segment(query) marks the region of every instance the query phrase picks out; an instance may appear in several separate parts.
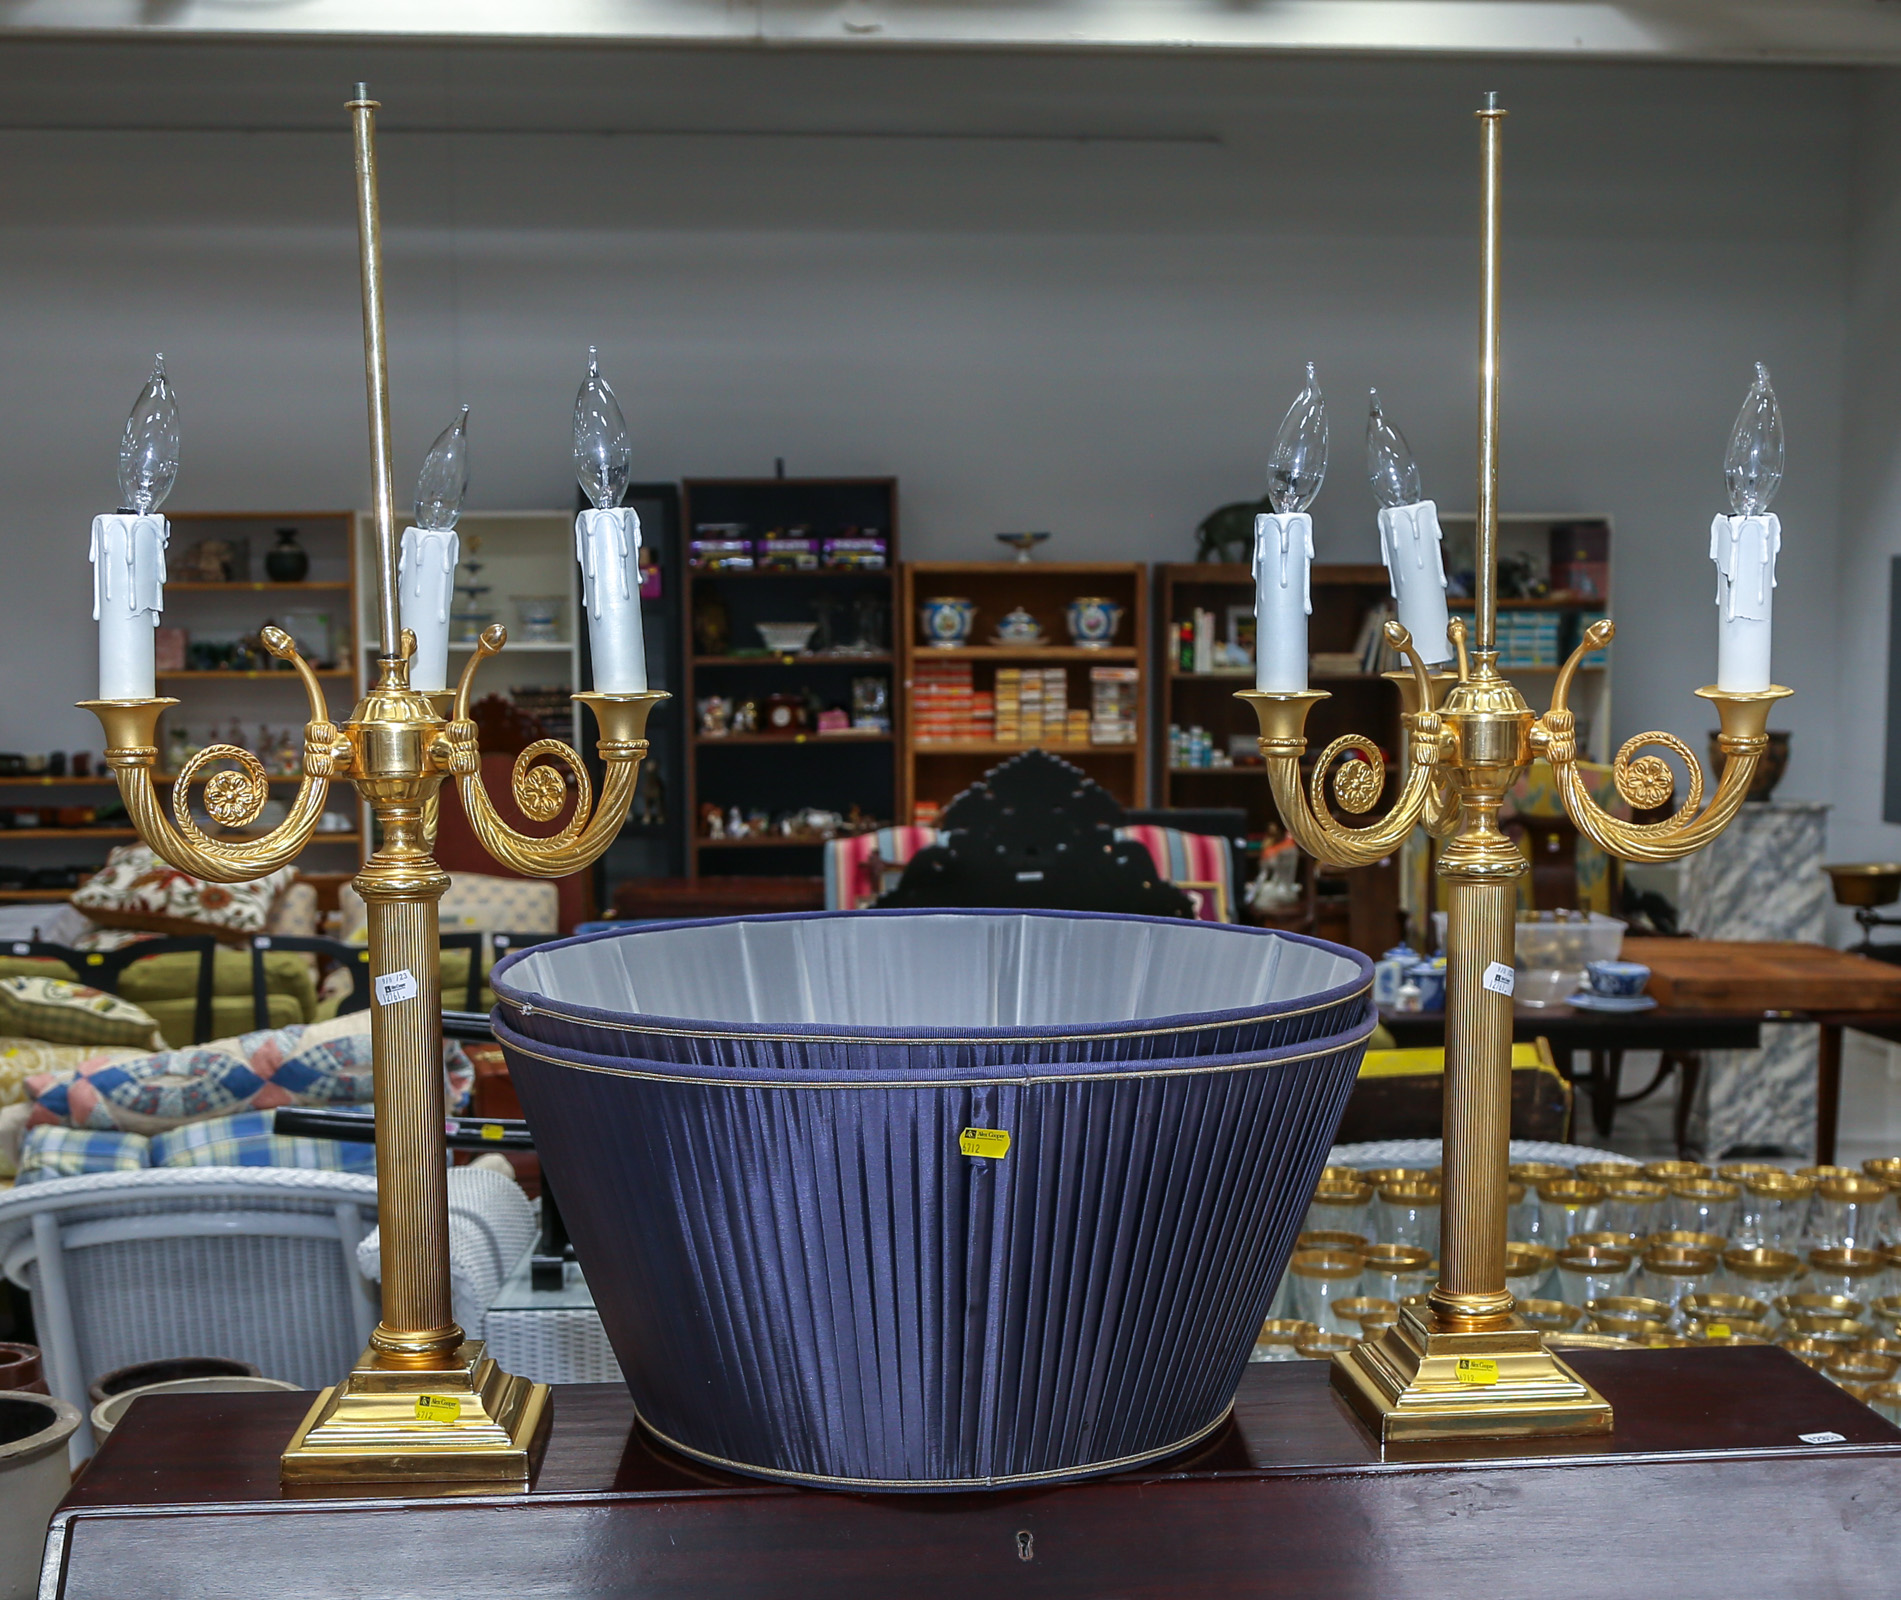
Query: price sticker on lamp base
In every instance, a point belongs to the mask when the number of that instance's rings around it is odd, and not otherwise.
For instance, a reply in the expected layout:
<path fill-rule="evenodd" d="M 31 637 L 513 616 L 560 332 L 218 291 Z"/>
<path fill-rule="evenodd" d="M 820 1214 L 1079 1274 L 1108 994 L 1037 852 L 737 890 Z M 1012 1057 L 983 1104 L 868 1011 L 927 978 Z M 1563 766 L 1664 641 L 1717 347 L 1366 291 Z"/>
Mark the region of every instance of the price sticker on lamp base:
<path fill-rule="evenodd" d="M 1462 1357 L 1456 1359 L 1455 1372 L 1457 1380 L 1461 1385 L 1478 1386 L 1494 1386 L 1500 1381 L 1497 1360 L 1490 1358 Z"/>
<path fill-rule="evenodd" d="M 416 1397 L 415 1404 L 415 1419 L 420 1421 L 451 1423 L 460 1419 L 461 1401 L 453 1396 L 437 1396 L 424 1394 Z"/>

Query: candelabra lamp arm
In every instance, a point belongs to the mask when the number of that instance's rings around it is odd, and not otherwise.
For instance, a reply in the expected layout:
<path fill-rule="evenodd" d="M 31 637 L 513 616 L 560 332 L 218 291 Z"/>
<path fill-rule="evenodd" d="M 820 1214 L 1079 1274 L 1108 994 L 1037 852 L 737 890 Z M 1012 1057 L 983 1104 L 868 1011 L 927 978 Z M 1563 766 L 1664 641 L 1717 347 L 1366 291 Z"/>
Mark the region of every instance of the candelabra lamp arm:
<path fill-rule="evenodd" d="M 202 808 L 217 824 L 238 830 L 255 823 L 269 798 L 269 779 L 255 754 L 234 745 L 212 745 L 194 754 L 175 778 L 169 819 L 154 780 L 157 723 L 163 712 L 178 703 L 172 699 L 80 702 L 99 716 L 105 734 L 107 763 L 113 768 L 127 812 L 141 839 L 172 866 L 208 881 L 226 883 L 248 881 L 289 865 L 309 843 L 325 805 L 330 780 L 348 767 L 348 747 L 329 720 L 320 684 L 286 632 L 273 626 L 262 631 L 265 648 L 300 672 L 310 704 L 311 720 L 306 724 L 303 772 L 297 795 L 282 823 L 258 839 L 222 839 L 205 834 L 190 808 L 193 786 L 203 780 Z"/>
<path fill-rule="evenodd" d="M 1628 861 L 1655 863 L 1677 860 L 1709 843 L 1733 820 L 1746 796 L 1767 741 L 1766 723 L 1773 705 L 1793 692 L 1781 686 L 1740 693 L 1707 686 L 1696 693 L 1716 705 L 1720 727 L 1718 744 L 1725 761 L 1716 789 L 1705 808 L 1702 765 L 1684 742 L 1665 732 L 1644 732 L 1625 742 L 1615 757 L 1612 775 L 1619 796 L 1637 810 L 1655 809 L 1668 801 L 1675 789 L 1674 775 L 1658 749 L 1674 754 L 1687 772 L 1688 791 L 1681 805 L 1663 821 L 1639 824 L 1609 815 L 1592 797 L 1580 773 L 1575 721 L 1568 707 L 1569 688 L 1584 657 L 1614 637 L 1613 625 L 1606 618 L 1591 625 L 1554 683 L 1552 706 L 1532 731 L 1531 743 L 1552 766 L 1565 810 L 1579 831 L 1608 853 Z"/>
<path fill-rule="evenodd" d="M 597 804 L 585 764 L 572 747 L 552 739 L 531 743 L 515 760 L 510 786 L 517 806 L 534 821 L 553 821 L 567 806 L 570 779 L 575 790 L 567 822 L 554 834 L 540 837 L 521 834 L 500 817 L 483 784 L 478 732 L 468 715 L 474 674 L 480 661 L 498 652 L 506 642 L 505 628 L 495 625 L 485 630 L 459 684 L 452 719 L 442 735 L 440 754 L 457 785 L 472 830 L 492 857 L 522 873 L 539 877 L 563 877 L 593 864 L 617 836 L 631 805 L 639 766 L 648 751 L 645 726 L 654 705 L 667 696 L 656 692 L 622 695 L 584 694 L 572 697 L 592 710 L 603 732 L 597 749 L 607 770 Z"/>
<path fill-rule="evenodd" d="M 1304 725 L 1309 709 L 1326 695 L 1315 692 L 1247 691 L 1238 696 L 1253 705 L 1261 726 L 1260 744 L 1274 800 L 1290 833 L 1308 854 L 1334 867 L 1364 866 L 1385 858 L 1404 841 L 1426 813 L 1445 748 L 1439 714 L 1426 708 L 1413 717 L 1410 764 L 1405 783 L 1392 809 L 1380 820 L 1362 828 L 1338 822 L 1328 798 L 1355 816 L 1371 809 L 1385 789 L 1386 763 L 1376 743 L 1361 735 L 1345 735 L 1329 744 L 1318 759 L 1308 784 L 1301 783 L 1300 760 L 1306 748 Z M 1387 639 L 1409 659 L 1423 708 L 1431 705 L 1430 677 L 1407 631 L 1396 623 L 1387 623 Z"/>

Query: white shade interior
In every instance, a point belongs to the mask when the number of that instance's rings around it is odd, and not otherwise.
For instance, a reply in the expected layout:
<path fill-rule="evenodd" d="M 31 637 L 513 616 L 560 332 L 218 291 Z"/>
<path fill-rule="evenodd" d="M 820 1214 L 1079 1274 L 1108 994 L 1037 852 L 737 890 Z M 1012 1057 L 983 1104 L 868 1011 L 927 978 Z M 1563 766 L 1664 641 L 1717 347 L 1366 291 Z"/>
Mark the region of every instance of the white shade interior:
<path fill-rule="evenodd" d="M 890 916 L 839 916 L 684 925 L 529 952 L 503 975 L 505 986 L 560 1004 L 727 1024 L 819 1024 L 901 1028 L 974 1028 L 1109 1024 L 1296 1001 L 1352 981 L 1362 970 L 1350 956 L 1301 941 L 1209 923 L 961 912 Z"/>

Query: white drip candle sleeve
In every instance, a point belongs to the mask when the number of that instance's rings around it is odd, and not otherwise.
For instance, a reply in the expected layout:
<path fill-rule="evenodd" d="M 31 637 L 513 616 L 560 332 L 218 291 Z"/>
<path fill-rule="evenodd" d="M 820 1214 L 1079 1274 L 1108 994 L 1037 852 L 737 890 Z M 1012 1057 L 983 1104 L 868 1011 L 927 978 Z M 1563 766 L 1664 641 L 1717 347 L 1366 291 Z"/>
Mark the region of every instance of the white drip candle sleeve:
<path fill-rule="evenodd" d="M 119 513 L 96 517 L 92 525 L 90 558 L 93 566 L 94 616 L 99 626 L 99 697 L 105 701 L 155 698 L 155 631 L 162 615 L 168 523 L 162 516 Z"/>
<path fill-rule="evenodd" d="M 1388 571 L 1399 622 L 1409 631 L 1422 659 L 1429 664 L 1451 661 L 1454 651 L 1448 635 L 1446 583 L 1436 505 L 1431 499 L 1379 510 L 1378 519 L 1382 559 Z"/>
<path fill-rule="evenodd" d="M 399 560 L 399 610 L 401 626 L 414 634 L 416 643 L 409 674 L 410 688 L 426 692 L 445 690 L 448 686 L 449 624 L 454 592 L 454 575 L 459 559 L 459 540 L 455 531 L 426 529 L 410 526 L 403 533 Z"/>
<path fill-rule="evenodd" d="M 1312 519 L 1306 512 L 1261 514 L 1256 515 L 1253 572 L 1257 588 L 1256 619 L 1256 688 L 1263 691 L 1288 692 L 1305 690 L 1308 682 L 1308 618 L 1311 613 Z"/>
<path fill-rule="evenodd" d="M 1717 604 L 1719 612 L 1718 689 L 1740 693 L 1770 688 L 1772 595 L 1776 586 L 1776 562 L 1781 543 L 1779 519 L 1774 515 L 1718 515 L 1712 522 L 1710 555 L 1717 568 Z"/>
<path fill-rule="evenodd" d="M 636 512 L 629 507 L 582 511 L 576 519 L 576 547 L 583 578 L 583 605 L 587 615 L 592 653 L 594 688 L 598 693 L 617 694 L 645 692 L 647 683 L 641 615 L 639 566 L 640 524 Z"/>

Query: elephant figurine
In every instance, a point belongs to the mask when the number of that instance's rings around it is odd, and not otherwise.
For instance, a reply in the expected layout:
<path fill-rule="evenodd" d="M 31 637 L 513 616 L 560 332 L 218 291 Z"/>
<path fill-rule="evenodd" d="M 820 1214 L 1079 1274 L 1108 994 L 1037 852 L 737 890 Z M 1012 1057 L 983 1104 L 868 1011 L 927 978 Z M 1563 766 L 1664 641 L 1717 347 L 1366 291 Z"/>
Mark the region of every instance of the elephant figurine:
<path fill-rule="evenodd" d="M 1251 561 L 1254 533 L 1254 519 L 1259 514 L 1271 513 L 1274 507 L 1266 496 L 1255 502 L 1235 502 L 1221 506 L 1203 518 L 1197 529 L 1196 561 L 1246 564 Z"/>

